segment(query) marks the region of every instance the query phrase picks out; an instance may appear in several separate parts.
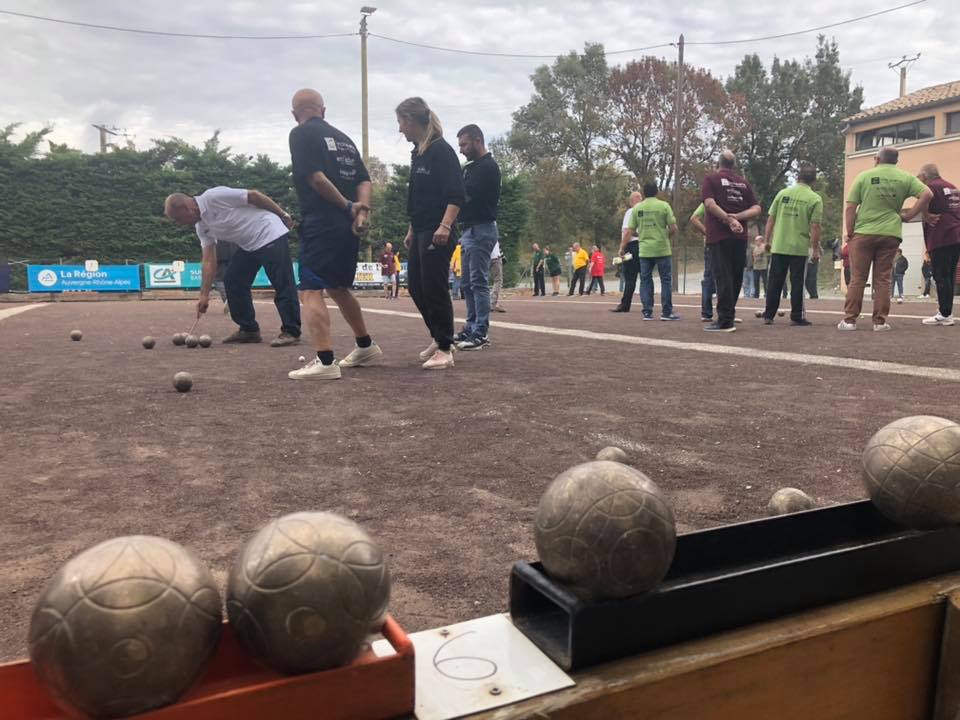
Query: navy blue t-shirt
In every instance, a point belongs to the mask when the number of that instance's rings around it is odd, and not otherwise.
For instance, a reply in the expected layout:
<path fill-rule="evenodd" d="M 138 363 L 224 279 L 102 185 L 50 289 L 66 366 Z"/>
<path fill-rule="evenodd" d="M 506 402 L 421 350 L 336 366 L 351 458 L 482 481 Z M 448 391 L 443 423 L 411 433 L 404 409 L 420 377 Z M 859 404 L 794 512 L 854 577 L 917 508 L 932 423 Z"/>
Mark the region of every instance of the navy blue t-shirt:
<path fill-rule="evenodd" d="M 324 220 L 340 223 L 349 219 L 342 209 L 324 200 L 309 184 L 309 178 L 316 172 L 322 172 L 337 188 L 344 197 L 351 201 L 357 201 L 357 188 L 361 183 L 369 181 L 370 177 L 359 152 L 351 139 L 322 119 L 315 117 L 292 129 L 289 136 L 289 143 L 292 161 L 292 174 L 302 213 L 318 215 Z"/>

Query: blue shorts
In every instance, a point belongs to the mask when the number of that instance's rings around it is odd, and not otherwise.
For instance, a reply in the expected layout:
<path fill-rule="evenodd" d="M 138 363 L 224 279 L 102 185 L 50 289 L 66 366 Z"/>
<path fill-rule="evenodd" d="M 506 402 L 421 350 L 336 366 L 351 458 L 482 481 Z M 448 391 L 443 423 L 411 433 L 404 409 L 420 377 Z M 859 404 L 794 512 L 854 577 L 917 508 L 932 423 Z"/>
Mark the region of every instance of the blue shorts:
<path fill-rule="evenodd" d="M 313 290 L 351 288 L 355 278 L 359 248 L 359 240 L 352 230 L 352 223 L 347 219 L 333 221 L 309 214 L 305 215 L 299 228 L 300 290 Z"/>

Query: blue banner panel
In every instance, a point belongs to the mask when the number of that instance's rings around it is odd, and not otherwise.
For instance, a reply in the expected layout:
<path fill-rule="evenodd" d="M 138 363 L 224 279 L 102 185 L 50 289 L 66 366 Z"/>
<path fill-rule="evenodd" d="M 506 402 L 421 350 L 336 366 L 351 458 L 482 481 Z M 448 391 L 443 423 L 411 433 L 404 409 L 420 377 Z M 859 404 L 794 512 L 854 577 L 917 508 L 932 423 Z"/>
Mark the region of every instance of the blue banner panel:
<path fill-rule="evenodd" d="M 10 289 L 10 277 L 11 269 L 9 263 L 0 263 L 0 293 L 8 293 Z"/>
<path fill-rule="evenodd" d="M 28 288 L 29 292 L 58 292 L 81 291 L 116 292 L 132 292 L 141 290 L 140 265 L 130 265 L 100 266 L 96 272 L 87 271 L 82 265 L 27 265 Z"/>
<path fill-rule="evenodd" d="M 172 263 L 150 264 L 144 265 L 145 285 L 146 289 L 196 289 L 201 287 L 202 281 L 202 263 L 185 263 L 183 272 L 179 272 L 175 270 Z M 270 287 L 270 283 L 262 267 L 254 278 L 253 287 L 258 288 Z M 298 263 L 293 263 L 295 277 L 298 277 Z"/>

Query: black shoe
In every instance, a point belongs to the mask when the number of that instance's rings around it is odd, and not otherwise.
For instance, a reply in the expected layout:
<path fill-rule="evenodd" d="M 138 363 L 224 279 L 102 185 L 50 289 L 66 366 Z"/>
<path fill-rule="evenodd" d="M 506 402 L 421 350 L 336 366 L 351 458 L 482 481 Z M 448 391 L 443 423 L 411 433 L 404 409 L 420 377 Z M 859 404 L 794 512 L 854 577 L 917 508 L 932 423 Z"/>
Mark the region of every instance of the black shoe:
<path fill-rule="evenodd" d="M 466 330 L 462 330 L 456 334 L 453 338 L 453 342 L 454 344 L 465 341 L 470 338 L 470 334 L 465 331 Z"/>
<path fill-rule="evenodd" d="M 791 320 L 791 326 L 811 326 L 812 322 L 804 318 L 799 320 Z"/>
<path fill-rule="evenodd" d="M 258 343 L 262 342 L 262 337 L 259 331 L 252 331 L 238 330 L 221 341 L 225 344 L 242 343 Z"/>
<path fill-rule="evenodd" d="M 619 313 L 625 313 L 630 311 L 620 307 L 618 307 L 610 310 L 610 312 Z"/>
<path fill-rule="evenodd" d="M 764 317 L 763 322 L 764 325 L 773 325 L 774 323 L 774 319 L 772 318 L 768 318 Z"/>
<path fill-rule="evenodd" d="M 642 316 L 642 320 L 654 320 L 654 318 L 651 313 L 650 315 L 647 314 L 643 314 Z"/>
<path fill-rule="evenodd" d="M 481 337 L 472 337 L 456 344 L 457 349 L 462 351 L 481 350 L 490 344 L 488 337 L 485 336 Z"/>
<path fill-rule="evenodd" d="M 722 332 L 731 333 L 736 331 L 735 325 L 731 325 L 725 326 L 717 322 L 715 322 L 708 325 L 704 326 L 704 331 L 711 332 Z"/>

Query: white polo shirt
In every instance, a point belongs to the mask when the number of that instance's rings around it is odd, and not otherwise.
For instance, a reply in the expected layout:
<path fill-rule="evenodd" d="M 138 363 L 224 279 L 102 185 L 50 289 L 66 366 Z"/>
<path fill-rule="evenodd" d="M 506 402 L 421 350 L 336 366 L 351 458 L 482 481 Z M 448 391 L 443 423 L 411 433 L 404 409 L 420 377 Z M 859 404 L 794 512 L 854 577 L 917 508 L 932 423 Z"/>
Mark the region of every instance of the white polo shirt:
<path fill-rule="evenodd" d="M 632 207 L 628 207 L 625 213 L 623 220 L 622 226 L 622 230 L 626 230 L 629 229 L 629 225 L 633 209 Z M 632 235 L 636 238 L 636 232 Z"/>
<path fill-rule="evenodd" d="M 195 198 L 199 207 L 201 218 L 196 225 L 196 231 L 202 248 L 208 247 L 222 241 L 234 243 L 242 250 L 249 252 L 256 251 L 289 232 L 281 219 L 273 213 L 248 204 L 248 190 L 219 186 L 209 189 Z"/>

